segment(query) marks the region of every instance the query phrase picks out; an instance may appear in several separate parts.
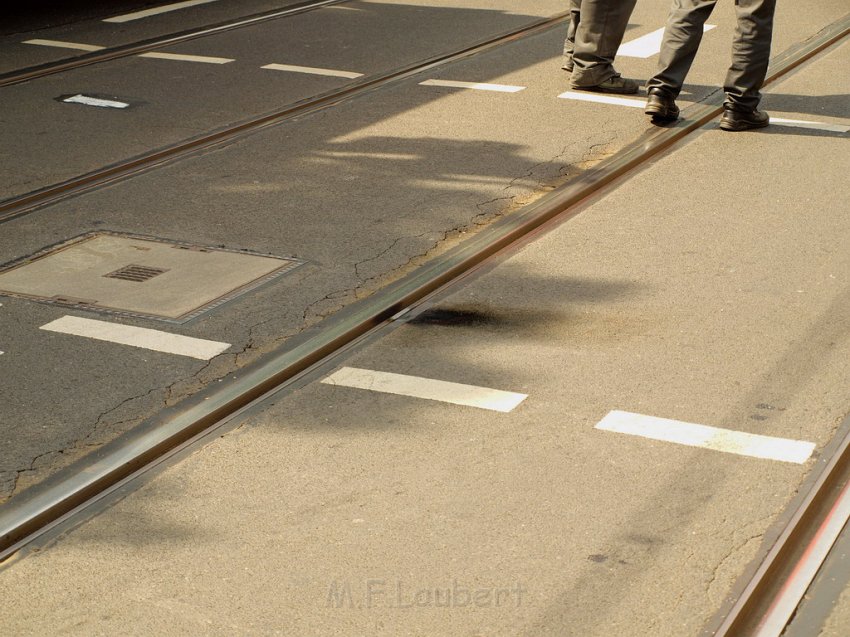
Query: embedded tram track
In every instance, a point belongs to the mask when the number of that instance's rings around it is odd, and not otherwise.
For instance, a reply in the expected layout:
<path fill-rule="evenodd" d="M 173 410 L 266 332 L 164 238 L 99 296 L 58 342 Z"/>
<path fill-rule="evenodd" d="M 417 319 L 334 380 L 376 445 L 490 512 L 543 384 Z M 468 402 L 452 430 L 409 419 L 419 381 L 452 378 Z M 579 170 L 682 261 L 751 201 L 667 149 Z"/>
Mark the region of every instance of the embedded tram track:
<path fill-rule="evenodd" d="M 306 0 L 284 8 L 240 17 L 235 19 L 129 44 L 107 48 L 56 61 L 15 70 L 0 74 L 0 88 L 100 63 L 149 52 L 161 48 L 266 22 L 301 14 L 326 7 L 348 2 L 351 0 Z"/>
<path fill-rule="evenodd" d="M 299 116 L 311 114 L 417 74 L 529 37 L 563 24 L 569 17 L 569 12 L 562 12 L 448 53 L 441 54 L 377 75 L 358 80 L 341 88 L 325 92 L 265 114 L 254 117 L 99 168 L 93 171 L 4 200 L 0 200 L 0 223 L 21 217 L 41 208 L 193 154 L 199 153 L 224 143 L 228 143 Z M 337 3 L 345 0 L 327 0 L 324 4 Z"/>
<path fill-rule="evenodd" d="M 158 416 L 6 504 L 0 512 L 0 562 L 7 561 L 40 538 L 82 522 L 98 502 L 102 502 L 134 480 L 204 440 L 248 408 L 259 403 L 380 328 L 400 319 L 422 301 L 477 269 L 493 257 L 527 241 L 549 224 L 562 222 L 579 213 L 581 204 L 634 172 L 702 128 L 721 113 L 720 95 L 714 93 L 707 101 L 684 110 L 682 120 L 669 127 L 653 130 L 559 189 L 488 226 L 464 242 L 373 295 L 342 310 L 291 341 L 284 348 L 240 371 L 238 378 L 222 387 L 204 390 L 188 401 Z M 715 635 L 779 635 L 808 584 L 798 577 L 803 562 L 813 560 L 812 546 L 827 524 L 834 523 L 842 497 L 850 503 L 850 432 L 827 447 L 821 468 L 757 571 L 711 630 Z M 850 15 L 774 59 L 766 82 L 772 83 L 850 35 Z"/>

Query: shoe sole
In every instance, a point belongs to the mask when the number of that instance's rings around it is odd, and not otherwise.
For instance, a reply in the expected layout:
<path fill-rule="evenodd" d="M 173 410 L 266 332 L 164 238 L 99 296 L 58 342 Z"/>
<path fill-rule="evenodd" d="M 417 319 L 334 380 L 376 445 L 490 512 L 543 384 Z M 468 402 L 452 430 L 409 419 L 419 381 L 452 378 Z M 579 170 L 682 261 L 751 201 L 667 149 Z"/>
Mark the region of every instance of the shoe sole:
<path fill-rule="evenodd" d="M 624 90 L 604 88 L 599 86 L 582 87 L 572 86 L 573 90 L 593 92 L 608 94 L 629 95 L 633 95 L 639 93 L 639 87 L 632 90 Z"/>
<path fill-rule="evenodd" d="M 649 107 L 644 110 L 645 114 L 650 115 L 654 121 L 661 121 L 670 122 L 678 120 L 679 116 L 679 110 L 671 111 L 669 109 L 656 107 Z"/>
<path fill-rule="evenodd" d="M 739 123 L 725 122 L 721 121 L 719 129 L 730 132 L 740 132 L 744 131 L 764 128 L 768 126 L 770 122 L 768 121 L 756 123 Z"/>

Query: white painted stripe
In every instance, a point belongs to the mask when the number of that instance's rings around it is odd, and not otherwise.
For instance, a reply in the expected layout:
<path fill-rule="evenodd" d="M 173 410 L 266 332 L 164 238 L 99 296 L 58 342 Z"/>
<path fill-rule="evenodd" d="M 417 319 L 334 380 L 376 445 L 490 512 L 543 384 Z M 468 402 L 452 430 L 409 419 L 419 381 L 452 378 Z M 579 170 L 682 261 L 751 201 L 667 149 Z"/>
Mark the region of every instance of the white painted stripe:
<path fill-rule="evenodd" d="M 557 96 L 562 99 L 568 99 L 580 101 L 609 104 L 639 108 L 645 108 L 646 102 L 643 100 L 624 98 L 589 92 L 568 91 Z"/>
<path fill-rule="evenodd" d="M 420 85 L 471 89 L 476 90 L 515 93 L 523 90 L 527 87 L 506 85 L 457 81 L 439 80 L 434 79 L 421 82 Z"/>
<path fill-rule="evenodd" d="M 40 39 L 33 39 L 22 42 L 26 44 L 71 49 L 87 51 L 97 51 L 102 50 L 106 47 L 71 42 Z"/>
<path fill-rule="evenodd" d="M 182 2 L 157 7 L 150 9 L 104 19 L 103 22 L 116 23 L 122 23 L 140 19 L 160 14 L 174 11 L 189 7 L 213 2 L 218 0 L 187 0 Z"/>
<path fill-rule="evenodd" d="M 191 55 L 151 52 L 142 54 L 137 57 L 172 60 L 204 63 L 217 64 L 226 64 L 234 61 L 233 59 L 214 57 Z"/>
<path fill-rule="evenodd" d="M 845 133 L 850 132 L 850 126 L 839 124 L 833 124 L 800 120 L 777 118 L 770 116 L 771 123 L 794 127 Z"/>
<path fill-rule="evenodd" d="M 77 103 L 92 106 L 122 109 L 128 107 L 129 104 L 117 101 L 89 97 L 81 94 L 79 94 L 63 100 L 63 102 L 70 103 Z"/>
<path fill-rule="evenodd" d="M 280 64 L 270 64 L 260 67 L 266 69 L 300 73 L 327 76 L 340 77 L 354 79 L 362 76 L 363 74 L 353 72 L 319 68 Z"/>
<path fill-rule="evenodd" d="M 228 349 L 230 344 L 194 338 L 151 329 L 130 326 L 71 316 L 65 316 L 39 328 L 49 331 L 79 336 L 162 352 L 190 357 L 203 360 L 208 360 Z"/>
<path fill-rule="evenodd" d="M 660 53 L 664 30 L 663 28 L 622 44 L 615 55 L 620 56 L 640 58 L 648 58 Z M 716 28 L 716 25 L 711 25 L 705 24 L 702 31 L 706 32 Z"/>
<path fill-rule="evenodd" d="M 619 411 L 612 411 L 596 425 L 597 429 L 632 435 L 690 446 L 699 447 L 747 456 L 802 464 L 810 457 L 815 447 L 815 443 L 753 434 Z"/>
<path fill-rule="evenodd" d="M 323 379 L 323 383 L 438 401 L 502 412 L 510 412 L 520 404 L 528 395 L 413 376 L 346 367 Z"/>

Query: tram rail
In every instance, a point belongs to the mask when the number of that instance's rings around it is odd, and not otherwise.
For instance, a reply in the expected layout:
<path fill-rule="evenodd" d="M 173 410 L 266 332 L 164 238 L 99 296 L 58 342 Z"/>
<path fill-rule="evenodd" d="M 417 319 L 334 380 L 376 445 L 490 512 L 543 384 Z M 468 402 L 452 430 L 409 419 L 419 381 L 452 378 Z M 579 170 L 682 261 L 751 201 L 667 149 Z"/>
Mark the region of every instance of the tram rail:
<path fill-rule="evenodd" d="M 103 501 L 123 486 L 209 436 L 240 413 L 291 384 L 305 374 L 405 314 L 433 294 L 473 272 L 495 256 L 533 238 L 549 224 L 560 223 L 579 212 L 581 204 L 627 176 L 700 129 L 721 113 L 720 95 L 714 93 L 707 102 L 689 107 L 679 123 L 649 132 L 612 157 L 534 203 L 494 223 L 455 248 L 366 299 L 343 310 L 273 354 L 243 370 L 239 378 L 223 387 L 202 391 L 186 405 L 173 409 L 117 440 L 28 493 L 9 502 L 0 513 L 0 562 L 7 560 L 50 531 L 75 522 L 96 503 Z M 721 622 L 717 635 L 777 634 L 781 632 L 753 632 L 763 628 L 770 609 L 776 607 L 779 591 L 788 589 L 789 579 L 835 505 L 850 474 L 850 435 L 835 446 L 807 496 L 741 596 Z M 846 16 L 811 39 L 775 57 L 766 82 L 770 84 L 850 35 L 850 16 Z M 207 146 L 291 116 L 291 109 L 299 109 L 298 114 L 325 107 L 361 91 L 451 60 L 446 56 L 425 66 L 391 73 L 331 96 L 255 120 L 253 125 L 210 140 Z M 504 40 L 496 39 L 453 55 L 453 60 L 496 45 Z M 200 147 L 188 145 L 178 152 L 147 162 L 145 168 Z M 114 179 L 144 168 L 140 166 L 103 178 Z M 520 38 L 529 26 L 511 36 Z M 95 185 L 90 181 L 73 192 Z"/>
<path fill-rule="evenodd" d="M 437 68 L 561 25 L 569 18 L 569 12 L 563 12 L 451 52 L 442 54 L 377 75 L 356 81 L 341 88 L 322 93 L 272 112 L 229 125 L 213 131 L 157 149 L 15 197 L 0 201 L 0 223 L 21 217 L 37 209 L 175 160 L 254 133 L 266 127 L 276 125 L 292 118 L 320 111 L 352 98 L 431 69 Z"/>
<path fill-rule="evenodd" d="M 301 14 L 326 7 L 345 3 L 350 0 L 307 0 L 284 9 L 263 12 L 215 24 L 125 45 L 108 48 L 56 61 L 12 71 L 0 74 L 0 88 L 96 64 L 152 51 L 192 40 L 219 34 L 231 30 L 252 26 L 266 22 Z"/>

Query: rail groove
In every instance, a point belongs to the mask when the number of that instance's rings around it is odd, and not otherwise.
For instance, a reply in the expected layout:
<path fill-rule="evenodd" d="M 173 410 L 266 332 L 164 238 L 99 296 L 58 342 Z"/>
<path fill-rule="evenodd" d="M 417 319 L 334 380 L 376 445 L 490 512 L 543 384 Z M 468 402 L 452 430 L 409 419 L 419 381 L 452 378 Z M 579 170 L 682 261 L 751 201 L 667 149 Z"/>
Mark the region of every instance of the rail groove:
<path fill-rule="evenodd" d="M 278 110 L 221 128 L 199 136 L 170 145 L 22 195 L 0 201 L 0 223 L 9 221 L 65 199 L 195 153 L 281 123 L 289 119 L 323 110 L 371 90 L 375 90 L 395 81 L 399 81 L 417 74 L 535 34 L 563 23 L 569 18 L 569 12 L 563 12 L 449 53 L 436 56 L 378 75 L 359 80 L 340 89 L 329 91 L 290 105 Z"/>
<path fill-rule="evenodd" d="M 670 127 L 651 131 L 570 183 L 481 231 L 460 245 L 370 297 L 352 305 L 290 342 L 285 348 L 239 372 L 240 378 L 224 387 L 202 391 L 184 404 L 165 412 L 40 485 L 11 500 L 0 512 L 0 562 L 11 557 L 39 536 L 78 513 L 195 440 L 220 426 L 226 419 L 292 381 L 296 377 L 446 285 L 475 269 L 494 255 L 526 239 L 545 224 L 565 220 L 578 213 L 580 204 L 684 139 L 721 114 L 720 98 L 715 94 L 711 102 L 686 109 L 683 120 Z M 820 525 L 824 511 L 829 510 L 838 484 L 850 467 L 850 435 L 824 469 L 822 477 L 733 609 L 727 614 L 717 635 L 745 635 L 762 620 L 764 609 L 773 606 L 778 574 L 793 569 L 794 543 Z M 808 41 L 774 58 L 767 82 L 773 82 L 850 33 L 850 15 Z"/>
<path fill-rule="evenodd" d="M 8 86 L 91 65 L 147 52 L 199 38 L 215 35 L 227 31 L 254 25 L 264 22 L 292 16 L 329 6 L 343 3 L 351 0 L 308 0 L 283 9 L 264 12 L 209 26 L 181 32 L 126 45 L 118 46 L 52 62 L 0 74 L 0 87 Z"/>

